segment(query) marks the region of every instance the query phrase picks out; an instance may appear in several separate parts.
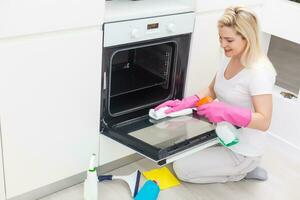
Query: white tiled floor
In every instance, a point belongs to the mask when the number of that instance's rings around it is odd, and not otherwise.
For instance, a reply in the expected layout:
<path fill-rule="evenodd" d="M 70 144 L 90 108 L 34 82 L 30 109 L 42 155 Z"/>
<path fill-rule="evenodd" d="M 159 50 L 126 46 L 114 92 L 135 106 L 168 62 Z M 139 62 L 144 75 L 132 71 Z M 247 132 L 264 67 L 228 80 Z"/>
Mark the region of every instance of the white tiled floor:
<path fill-rule="evenodd" d="M 299 151 L 289 147 L 271 137 L 264 158 L 261 165 L 268 170 L 269 180 L 264 182 L 244 180 L 239 182 L 220 184 L 197 184 L 183 183 L 179 186 L 166 190 L 160 192 L 158 200 L 228 200 L 270 200 L 281 200 L 285 199 L 292 200 L 296 200 L 300 199 L 299 184 L 300 186 L 300 153 Z M 105 182 L 99 184 L 99 189 L 100 195 L 99 199 L 104 200 L 130 200 L 130 194 L 127 184 L 121 181 L 114 180 Z M 83 200 L 83 188 L 82 184 L 80 184 L 41 199 L 44 200 Z M 128 174 L 132 172 L 136 169 L 140 169 L 142 171 L 151 169 L 157 167 L 148 160 L 144 159 L 123 167 L 112 172 L 111 173 L 115 175 Z M 142 185 L 144 181 L 143 179 L 140 185 Z"/>

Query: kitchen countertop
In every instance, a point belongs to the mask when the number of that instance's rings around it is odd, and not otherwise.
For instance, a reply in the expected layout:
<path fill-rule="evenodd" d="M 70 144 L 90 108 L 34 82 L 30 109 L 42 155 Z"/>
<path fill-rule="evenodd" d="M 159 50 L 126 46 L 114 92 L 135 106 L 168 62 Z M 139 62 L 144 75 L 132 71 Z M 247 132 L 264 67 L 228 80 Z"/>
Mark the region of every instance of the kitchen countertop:
<path fill-rule="evenodd" d="M 111 0 L 105 2 L 105 13 L 104 22 L 110 22 L 128 20 L 133 19 L 146 18 L 150 17 L 168 15 L 180 13 L 190 12 L 194 12 L 194 1 L 190 0 L 171 0 L 173 1 L 167 0 L 142 0 L 138 1 L 122 0 Z"/>
<path fill-rule="evenodd" d="M 209 3 L 207 3 L 207 0 L 195 0 L 196 4 L 195 9 L 196 12 L 205 12 L 217 10 L 222 10 L 230 6 L 236 5 L 249 6 L 258 5 L 262 5 L 264 2 L 264 0 L 250 0 L 252 1 L 246 0 L 228 0 L 224 1 L 216 0 L 209 0 Z"/>

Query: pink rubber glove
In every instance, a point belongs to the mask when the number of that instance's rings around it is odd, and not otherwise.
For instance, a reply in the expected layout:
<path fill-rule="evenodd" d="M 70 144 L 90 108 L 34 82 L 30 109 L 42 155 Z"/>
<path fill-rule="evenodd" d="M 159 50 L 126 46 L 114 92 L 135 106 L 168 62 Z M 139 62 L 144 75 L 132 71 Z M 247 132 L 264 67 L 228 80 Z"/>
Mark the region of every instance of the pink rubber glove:
<path fill-rule="evenodd" d="M 234 125 L 241 127 L 247 127 L 251 121 L 252 113 L 250 109 L 232 106 L 221 102 L 213 101 L 215 102 L 208 103 L 201 106 L 197 108 L 197 114 L 201 116 L 205 116 L 210 122 L 216 123 L 224 121 L 226 121 Z"/>
<path fill-rule="evenodd" d="M 171 108 L 167 110 L 164 112 L 167 114 L 178 111 L 188 108 L 190 108 L 194 107 L 194 105 L 199 99 L 200 98 L 196 95 L 188 97 L 187 97 L 181 100 L 170 100 L 163 103 L 159 105 L 154 109 L 157 110 L 163 107 L 165 107 L 167 106 Z"/>

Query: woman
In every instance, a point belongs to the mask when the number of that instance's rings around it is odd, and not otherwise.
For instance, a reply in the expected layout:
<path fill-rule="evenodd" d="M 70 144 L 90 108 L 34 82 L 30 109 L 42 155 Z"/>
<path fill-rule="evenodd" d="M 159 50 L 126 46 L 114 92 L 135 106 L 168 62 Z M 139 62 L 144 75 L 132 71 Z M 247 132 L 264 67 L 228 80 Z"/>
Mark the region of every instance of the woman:
<path fill-rule="evenodd" d="M 184 98 L 183 100 L 172 100 L 159 105 L 156 109 L 166 106 L 172 107 L 165 113 L 169 113 L 183 109 L 193 107 L 198 100 L 206 96 L 210 96 L 217 100 L 201 106 L 197 108 L 197 114 L 205 117 L 212 122 L 216 123 L 226 121 L 237 126 L 242 127 L 239 137 L 239 143 L 230 147 L 216 146 L 209 148 L 177 161 L 173 165 L 174 171 L 181 180 L 196 183 L 212 183 L 219 182 L 238 181 L 244 178 L 266 180 L 267 176 L 266 171 L 258 166 L 262 156 L 264 144 L 268 129 L 270 125 L 272 113 L 272 91 L 275 81 L 276 73 L 272 65 L 266 56 L 262 52 L 260 46 L 258 26 L 257 19 L 255 15 L 244 7 L 231 7 L 226 9 L 224 14 L 218 22 L 219 38 L 221 47 L 223 48 L 225 56 L 220 68 L 207 89 L 194 96 Z"/>

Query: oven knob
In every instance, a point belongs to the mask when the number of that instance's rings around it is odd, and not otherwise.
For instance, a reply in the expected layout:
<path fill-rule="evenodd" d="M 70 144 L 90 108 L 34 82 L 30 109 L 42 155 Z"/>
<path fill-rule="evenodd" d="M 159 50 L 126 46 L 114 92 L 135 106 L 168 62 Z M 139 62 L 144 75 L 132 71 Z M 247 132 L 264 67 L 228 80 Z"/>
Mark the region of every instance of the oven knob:
<path fill-rule="evenodd" d="M 172 24 L 168 24 L 167 28 L 168 32 L 173 33 L 174 33 L 176 29 L 175 28 L 175 24 L 171 23 Z"/>
<path fill-rule="evenodd" d="M 139 30 L 137 29 L 133 29 L 131 32 L 131 37 L 134 38 L 134 39 L 139 37 L 140 35 Z"/>

